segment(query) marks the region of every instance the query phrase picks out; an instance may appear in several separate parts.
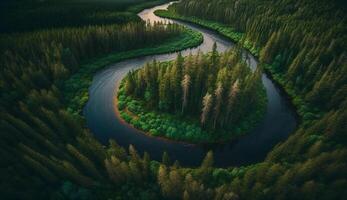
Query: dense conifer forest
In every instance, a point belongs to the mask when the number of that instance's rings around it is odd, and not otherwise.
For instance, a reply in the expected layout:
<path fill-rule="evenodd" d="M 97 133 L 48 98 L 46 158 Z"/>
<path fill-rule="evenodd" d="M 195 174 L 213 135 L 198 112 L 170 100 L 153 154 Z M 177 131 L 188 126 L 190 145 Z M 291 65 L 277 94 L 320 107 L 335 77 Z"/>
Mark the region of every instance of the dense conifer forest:
<path fill-rule="evenodd" d="M 214 30 L 236 42 L 259 58 L 261 67 L 286 92 L 298 113 L 300 120 L 299 128 L 285 140 L 275 146 L 263 161 L 255 164 L 222 168 L 214 167 L 213 151 L 209 151 L 198 167 L 183 166 L 164 151 L 161 161 L 152 160 L 150 154 L 137 152 L 136 146 L 122 147 L 114 140 L 103 146 L 87 128 L 81 111 L 88 99 L 88 90 L 93 75 L 100 69 L 112 63 L 139 56 L 176 51 L 201 44 L 202 36 L 198 33 L 178 25 L 149 24 L 140 20 L 136 13 L 144 9 L 167 1 L 125 0 L 60 0 L 7 0 L 1 2 L 0 69 L 0 199 L 185 199 L 213 199 L 218 200 L 267 199 L 341 200 L 347 197 L 347 65 L 346 52 L 347 30 L 346 2 L 339 0 L 301 0 L 184 0 L 157 14 L 196 23 Z M 132 94 L 139 90 L 138 98 L 149 97 L 150 106 L 170 112 L 190 114 L 199 120 L 203 103 L 212 98 L 214 115 L 209 118 L 207 128 L 224 127 L 218 111 L 218 101 L 228 109 L 227 101 L 218 99 L 218 89 L 223 88 L 225 98 L 235 91 L 253 90 L 252 86 L 259 88 L 260 70 L 252 72 L 237 58 L 239 53 L 231 52 L 216 55 L 212 53 L 194 55 L 183 58 L 179 56 L 176 61 L 160 63 L 151 62 L 142 69 L 130 72 L 123 84 L 125 93 Z M 167 84 L 155 84 L 148 88 L 156 87 L 157 92 L 142 90 L 135 84 L 131 85 L 132 76 L 145 72 L 156 77 L 164 76 L 175 69 L 177 74 L 179 70 L 177 66 L 181 66 L 181 74 L 173 76 L 176 86 L 169 95 L 185 96 L 172 100 L 164 94 L 170 89 L 160 92 L 160 85 L 166 88 Z M 195 66 L 191 70 L 216 70 L 213 77 L 201 82 L 199 93 L 191 88 L 184 90 L 186 85 L 197 86 L 199 73 L 187 72 L 184 66 Z M 198 67 L 195 62 L 205 63 L 206 68 Z M 217 82 L 230 72 L 232 77 Z M 226 64 L 209 68 L 217 62 Z M 257 92 L 245 97 L 251 100 Z M 233 69 L 225 69 L 231 61 Z M 239 107 L 241 113 L 250 108 Z M 147 77 L 146 83 L 155 80 Z M 172 81 L 166 77 L 161 81 Z"/>
<path fill-rule="evenodd" d="M 266 99 L 261 80 L 261 69 L 256 69 L 253 73 L 246 62 L 242 60 L 242 51 L 238 48 L 219 55 L 215 45 L 209 56 L 200 52 L 196 56 L 190 55 L 184 59 L 180 53 L 174 62 L 164 63 L 150 62 L 139 70 L 129 72 L 123 81 L 118 97 L 118 106 L 121 111 L 121 116 L 136 127 L 148 132 L 153 135 L 163 135 L 164 137 L 193 142 L 218 142 L 238 136 L 248 130 L 261 118 L 265 108 Z M 169 118 L 165 117 L 164 113 L 170 113 Z"/>

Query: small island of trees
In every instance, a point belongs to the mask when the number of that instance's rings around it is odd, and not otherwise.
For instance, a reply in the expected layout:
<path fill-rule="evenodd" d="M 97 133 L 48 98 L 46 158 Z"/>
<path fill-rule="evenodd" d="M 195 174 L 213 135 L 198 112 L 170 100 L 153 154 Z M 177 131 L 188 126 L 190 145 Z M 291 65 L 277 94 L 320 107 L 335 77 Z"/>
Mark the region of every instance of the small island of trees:
<path fill-rule="evenodd" d="M 229 140 L 246 132 L 253 128 L 263 115 L 266 106 L 266 96 L 261 80 L 261 71 L 259 67 L 253 71 L 242 57 L 242 51 L 238 48 L 234 48 L 224 53 L 218 53 L 215 43 L 212 52 L 205 54 L 200 52 L 196 55 L 191 55 L 184 57 L 179 53 L 175 61 L 169 62 L 161 62 L 154 61 L 146 64 L 143 68 L 129 72 L 122 81 L 118 89 L 117 101 L 120 117 L 137 128 L 151 135 L 163 137 L 175 140 L 196 143 L 214 143 Z"/>

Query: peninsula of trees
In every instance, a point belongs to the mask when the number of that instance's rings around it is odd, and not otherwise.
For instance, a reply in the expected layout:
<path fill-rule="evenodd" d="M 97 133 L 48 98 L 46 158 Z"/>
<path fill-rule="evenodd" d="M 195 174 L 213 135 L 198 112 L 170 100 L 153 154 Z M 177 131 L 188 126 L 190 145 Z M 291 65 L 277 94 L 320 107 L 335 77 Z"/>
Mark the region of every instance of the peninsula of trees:
<path fill-rule="evenodd" d="M 239 135 L 253 127 L 260 118 L 264 110 L 266 101 L 264 89 L 261 80 L 261 70 L 257 68 L 253 71 L 242 58 L 242 52 L 236 48 L 219 55 L 214 44 L 212 53 L 204 54 L 200 52 L 196 55 L 183 58 L 180 52 L 174 62 L 159 63 L 155 61 L 148 63 L 141 69 L 129 72 L 123 80 L 119 90 L 118 99 L 118 107 L 123 118 L 136 127 L 153 135 L 183 141 L 205 143 L 223 141 Z"/>

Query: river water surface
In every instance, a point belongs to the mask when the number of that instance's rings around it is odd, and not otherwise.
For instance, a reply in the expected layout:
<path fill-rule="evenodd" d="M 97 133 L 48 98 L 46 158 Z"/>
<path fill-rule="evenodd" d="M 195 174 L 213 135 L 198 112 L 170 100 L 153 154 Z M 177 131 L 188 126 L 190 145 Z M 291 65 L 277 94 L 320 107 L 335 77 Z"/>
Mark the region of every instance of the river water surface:
<path fill-rule="evenodd" d="M 297 121 L 295 113 L 278 87 L 270 80 L 266 74 L 263 74 L 262 81 L 266 91 L 268 101 L 267 106 L 266 113 L 259 125 L 246 135 L 232 142 L 224 144 L 201 146 L 185 144 L 146 136 L 139 131 L 123 124 L 121 120 L 117 118 L 115 110 L 114 100 L 117 90 L 117 82 L 123 78 L 130 70 L 138 68 L 144 65 L 145 63 L 153 60 L 162 61 L 172 60 L 176 58 L 177 53 L 165 54 L 141 57 L 130 59 L 108 66 L 94 75 L 93 82 L 89 90 L 89 100 L 84 109 L 84 115 L 87 121 L 87 125 L 97 139 L 106 145 L 109 139 L 115 139 L 118 144 L 127 148 L 132 143 L 140 153 L 147 151 L 150 155 L 152 159 L 160 160 L 163 151 L 167 151 L 172 160 L 178 160 L 184 166 L 198 166 L 208 150 L 213 149 L 214 153 L 215 165 L 219 167 L 233 166 L 237 166 L 254 163 L 261 161 L 265 158 L 268 152 L 278 143 L 286 139 L 297 127 Z M 158 21 L 165 21 L 184 25 L 202 33 L 204 38 L 204 42 L 196 48 L 181 51 L 182 55 L 195 54 L 199 49 L 203 52 L 208 52 L 212 50 L 213 43 L 216 42 L 219 51 L 221 52 L 231 48 L 234 44 L 227 39 L 214 32 L 193 24 L 170 20 L 165 19 L 155 16 L 153 12 L 158 9 L 166 9 L 170 3 L 155 7 L 153 8 L 144 10 L 138 14 L 143 20 Z M 248 63 L 254 69 L 258 62 L 252 55 L 245 51 Z"/>

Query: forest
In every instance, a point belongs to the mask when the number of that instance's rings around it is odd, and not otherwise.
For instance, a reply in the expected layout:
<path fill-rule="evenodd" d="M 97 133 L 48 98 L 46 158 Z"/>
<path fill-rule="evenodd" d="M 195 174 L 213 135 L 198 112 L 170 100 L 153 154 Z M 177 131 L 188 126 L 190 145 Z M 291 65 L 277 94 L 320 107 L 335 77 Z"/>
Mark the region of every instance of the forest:
<path fill-rule="evenodd" d="M 71 27 L 102 24 L 124 24 L 131 21 L 141 21 L 141 19 L 135 14 L 145 8 L 151 7 L 158 4 L 168 2 L 165 0 L 94 0 L 13 0 L 4 0 L 0 2 L 1 23 L 0 32 L 6 32 L 6 33 L 36 30 L 44 28 L 47 29 L 61 27 Z"/>
<path fill-rule="evenodd" d="M 172 122 L 183 115 L 194 117 L 200 127 L 203 104 L 210 105 L 211 116 L 206 119 L 205 129 L 224 128 L 223 120 L 229 97 L 236 91 L 245 98 L 259 102 L 259 108 L 249 107 L 248 103 L 232 111 L 233 118 L 239 112 L 257 109 L 260 113 L 244 127 L 238 127 L 241 131 L 251 127 L 262 115 L 262 107 L 266 100 L 261 92 L 249 93 L 254 90 L 261 91 L 260 78 L 261 71 L 266 72 L 287 94 L 299 117 L 299 125 L 295 132 L 275 146 L 260 163 L 222 168 L 214 166 L 214 151 L 208 151 L 199 165 L 193 167 L 181 165 L 179 161 L 170 159 L 171 155 L 164 151 L 160 160 L 153 160 L 149 153 L 139 151 L 135 145 L 122 146 L 114 139 L 103 145 L 88 128 L 82 110 L 88 100 L 88 92 L 93 76 L 98 70 L 125 59 L 162 53 L 174 52 L 199 45 L 203 39 L 200 33 L 176 24 L 156 23 L 152 25 L 142 21 L 136 14 L 144 9 L 167 2 L 162 0 L 6 0 L 0 2 L 0 147 L 0 187 L 1 199 L 180 199 L 188 200 L 203 199 L 227 200 L 260 199 L 344 200 L 347 195 L 347 47 L 347 4 L 342 0 L 183 0 L 170 6 L 168 11 L 157 11 L 158 15 L 190 22 L 211 29 L 237 43 L 238 48 L 245 48 L 260 59 L 259 69 L 250 71 L 236 50 L 219 54 L 213 50 L 207 54 L 200 53 L 186 57 L 178 56 L 174 62 L 148 62 L 144 68 L 130 72 L 122 83 L 118 96 L 120 100 L 133 102 L 129 97 L 122 99 L 121 95 L 129 95 L 135 99 L 148 98 L 149 102 L 142 104 L 144 110 L 149 108 L 170 113 L 175 118 L 165 115 Z M 140 104 L 133 103 L 128 109 L 135 112 Z M 216 76 L 208 77 L 212 69 Z M 156 117 L 151 114 L 144 118 Z M 224 94 L 218 99 L 221 90 Z M 193 86 L 202 89 L 196 91 Z M 136 85 L 141 80 L 143 85 Z M 147 126 L 151 123 L 144 121 Z"/>
<path fill-rule="evenodd" d="M 262 116 L 266 103 L 266 97 L 261 81 L 261 69 L 255 69 L 254 73 L 242 58 L 242 50 L 234 49 L 219 55 L 215 44 L 209 56 L 200 52 L 196 56 L 190 55 L 184 58 L 179 52 L 175 62 L 163 63 L 152 62 L 147 64 L 141 69 L 129 72 L 125 78 L 118 95 L 118 107 L 121 111 L 121 116 L 136 127 L 149 132 L 153 135 L 161 135 L 178 140 L 200 142 L 218 142 L 240 135 L 253 127 Z M 169 118 L 165 117 L 165 113 L 171 114 Z"/>

